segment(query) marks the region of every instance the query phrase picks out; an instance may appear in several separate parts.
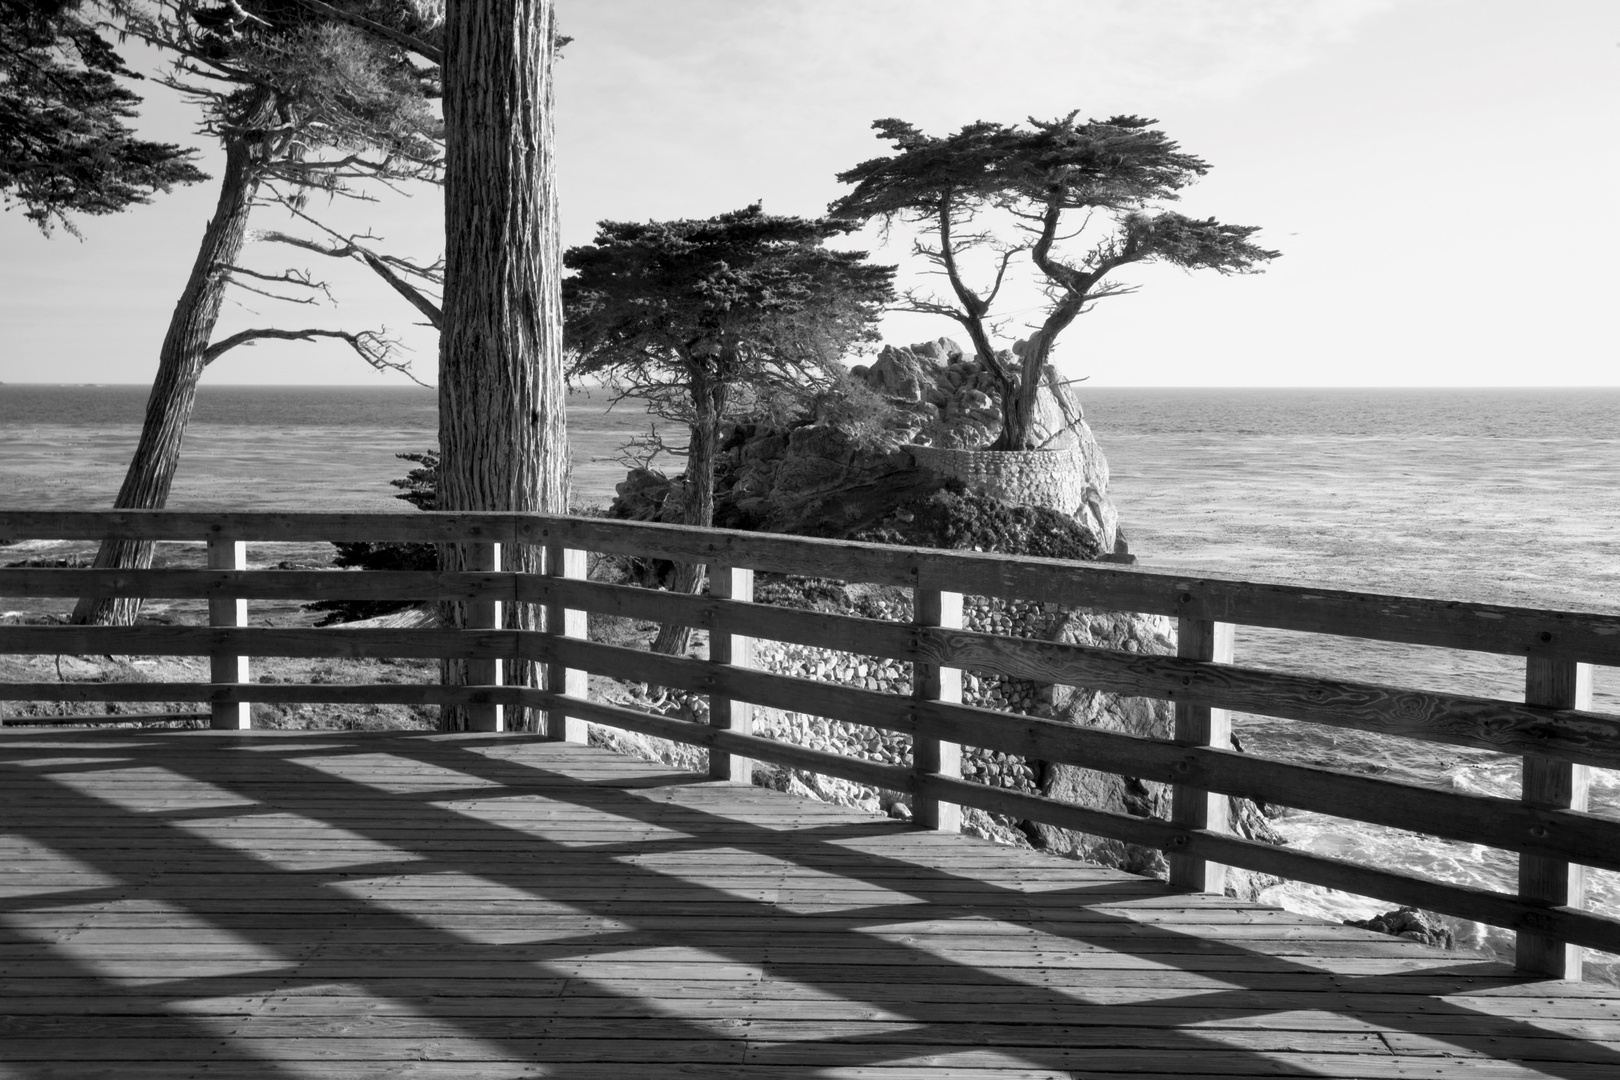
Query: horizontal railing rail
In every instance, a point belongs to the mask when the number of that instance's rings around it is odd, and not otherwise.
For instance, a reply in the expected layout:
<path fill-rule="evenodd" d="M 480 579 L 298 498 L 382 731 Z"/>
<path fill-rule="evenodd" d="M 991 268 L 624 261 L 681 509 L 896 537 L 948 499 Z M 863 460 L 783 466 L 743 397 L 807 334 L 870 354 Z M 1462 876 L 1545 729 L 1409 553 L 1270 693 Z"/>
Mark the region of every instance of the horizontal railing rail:
<path fill-rule="evenodd" d="M 169 512 L 0 512 L 0 538 L 90 540 L 111 537 L 207 543 L 209 569 L 0 569 L 0 597 L 133 597 L 207 600 L 211 626 L 0 626 L 0 654 L 208 656 L 210 682 L 16 682 L 0 685 L 0 701 L 204 703 L 217 726 L 245 726 L 249 703 L 460 705 L 498 726 L 501 708 L 543 709 L 552 736 L 581 739 L 586 720 L 709 748 L 712 776 L 741 779 L 751 758 L 912 795 L 919 822 L 949 829 L 963 805 L 1168 851 L 1175 885 L 1220 889 L 1220 866 L 1237 866 L 1517 930 L 1521 968 L 1562 978 L 1579 975 L 1579 946 L 1620 952 L 1620 919 L 1582 909 L 1582 866 L 1620 871 L 1620 821 L 1585 812 L 1586 768 L 1620 768 L 1620 718 L 1589 708 L 1590 664 L 1620 665 L 1620 617 L 1174 575 L 1135 568 L 591 519 L 505 514 L 220 514 Z M 1525 657 L 1527 698 L 1521 702 L 1279 672 L 1232 663 L 1229 630 L 1233 623 Z M 1224 715 L 1231 710 L 1492 751 L 1525 760 L 1521 799 L 1449 791 L 1338 769 L 1273 760 L 1231 750 Z M 1519 853 L 1518 893 L 1473 888 L 1243 839 L 1224 829 L 1227 798 L 1245 798 Z M 962 628 L 962 594 L 1171 616 L 1179 621 L 1177 657 L 988 634 Z M 503 543 L 543 546 L 548 573 L 288 570 L 247 570 L 242 543 L 354 540 L 460 543 L 475 549 L 466 565 L 498 567 Z M 1176 737 L 1152 740 L 961 703 L 963 670 L 1174 702 Z M 962 779 L 962 745 L 1172 785 L 1171 820 L 1128 816 Z M 469 628 L 292 628 L 247 626 L 245 600 L 467 601 Z M 468 661 L 475 686 L 250 682 L 244 658 L 265 657 L 409 657 Z M 909 587 L 916 612 L 910 624 L 752 602 L 752 570 Z M 750 641 L 767 640 L 901 662 L 914 672 L 910 696 L 778 674 L 750 667 Z M 912 765 L 882 764 L 752 734 L 752 706 L 829 718 L 911 736 Z M 585 551 L 710 564 L 712 596 L 689 596 L 584 580 Z M 711 659 L 661 656 L 586 639 L 584 612 L 692 626 L 710 633 Z M 709 696 L 706 725 L 589 699 L 586 673 Z M 500 685 L 502 660 L 532 660 L 548 669 L 550 689 Z M 502 629 L 501 604 L 541 604 L 549 614 L 545 630 Z"/>
<path fill-rule="evenodd" d="M 1562 611 L 1181 575 L 1126 566 L 894 546 L 606 519 L 492 513 L 276 514 L 143 511 L 0 512 L 0 537 L 72 540 L 140 539 L 194 542 L 205 539 L 268 542 L 361 541 L 558 545 L 602 553 L 750 568 L 761 571 L 1058 603 L 1483 652 L 1556 657 L 1620 667 L 1620 615 Z"/>

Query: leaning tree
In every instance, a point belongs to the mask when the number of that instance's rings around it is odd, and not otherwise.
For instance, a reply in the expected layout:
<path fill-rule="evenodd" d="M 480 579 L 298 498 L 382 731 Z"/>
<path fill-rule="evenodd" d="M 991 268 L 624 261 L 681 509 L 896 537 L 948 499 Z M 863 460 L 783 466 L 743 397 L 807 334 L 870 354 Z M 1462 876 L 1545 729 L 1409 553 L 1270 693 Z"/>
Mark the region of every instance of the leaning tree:
<path fill-rule="evenodd" d="M 77 235 L 72 215 L 101 215 L 150 201 L 151 194 L 208 178 L 191 164 L 196 151 L 139 138 L 127 122 L 135 118 L 141 98 L 119 81 L 142 78 L 125 64 L 106 32 L 86 10 L 86 0 L 0 0 L 0 199 L 21 205 L 26 217 L 48 234 L 56 223 Z"/>
<path fill-rule="evenodd" d="M 856 229 L 855 222 L 768 215 L 757 205 L 710 219 L 639 223 L 603 221 L 593 244 L 569 249 L 563 262 L 573 273 L 563 284 L 572 375 L 600 377 L 620 395 L 640 399 L 656 414 L 687 425 L 685 524 L 713 525 L 716 456 L 723 425 L 751 397 L 777 390 L 802 393 L 826 382 L 850 348 L 875 339 L 874 324 L 892 294 L 893 267 L 868 265 L 866 252 L 829 249 L 825 241 Z M 653 646 L 661 652 L 683 652 L 691 631 L 668 623 Z M 673 588 L 694 593 L 702 586 L 702 567 L 680 563 Z"/>
<path fill-rule="evenodd" d="M 950 297 L 915 289 L 904 294 L 904 309 L 952 318 L 964 327 L 978 355 L 1000 384 L 1003 426 L 994 449 L 1036 449 L 1033 430 L 1037 396 L 1057 336 L 1099 299 L 1136 290 L 1111 274 L 1137 263 L 1164 262 L 1187 269 L 1211 269 L 1223 274 L 1254 272 L 1279 254 L 1250 242 L 1258 228 L 1191 218 L 1159 207 L 1209 170 L 1205 161 L 1184 152 L 1147 118 L 1123 116 L 1081 122 L 1073 113 L 1051 121 L 1030 121 L 1029 126 L 977 122 L 945 137 L 933 137 L 898 119 L 879 120 L 872 126 L 896 151 L 838 174 L 838 180 L 855 188 L 829 208 L 837 215 L 917 225 L 921 235 L 913 250 L 948 281 Z M 1016 356 L 994 349 L 995 305 L 1014 258 L 1029 254 L 1046 297 L 1043 315 Z M 971 283 L 968 265 L 981 252 L 991 253 L 985 284 Z"/>
<path fill-rule="evenodd" d="M 436 180 L 441 169 L 440 122 L 431 104 L 438 91 L 437 67 L 418 67 L 398 41 L 367 26 L 431 36 L 432 15 L 408 0 L 348 0 L 337 5 L 304 0 L 230 0 L 214 5 L 185 0 L 124 4 L 123 30 L 171 55 L 172 67 L 158 80 L 200 108 L 200 134 L 220 140 L 225 154 L 217 201 L 165 335 L 138 443 L 114 503 L 115 508 L 160 509 L 168 499 L 203 369 L 230 350 L 264 340 L 340 340 L 377 368 L 397 367 L 388 338 L 373 331 L 272 327 L 251 328 L 216 340 L 215 329 L 228 291 L 320 290 L 322 284 L 304 272 L 261 273 L 240 265 L 250 213 L 268 201 L 302 211 L 312 194 L 343 195 L 370 181 Z M 89 597 L 75 607 L 75 622 L 128 623 L 138 614 L 139 600 Z M 151 542 L 104 541 L 94 565 L 126 569 L 151 565 Z"/>

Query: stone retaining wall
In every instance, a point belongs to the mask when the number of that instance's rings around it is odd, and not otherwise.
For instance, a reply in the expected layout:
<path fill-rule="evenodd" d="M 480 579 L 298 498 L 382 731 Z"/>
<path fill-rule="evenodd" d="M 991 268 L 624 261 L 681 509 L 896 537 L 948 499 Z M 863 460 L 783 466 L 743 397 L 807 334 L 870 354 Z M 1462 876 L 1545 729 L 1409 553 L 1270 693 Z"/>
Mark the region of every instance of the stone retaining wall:
<path fill-rule="evenodd" d="M 1105 492 L 1088 478 L 1088 447 L 1060 450 L 1002 451 L 966 450 L 916 445 L 905 447 L 919 466 L 961 481 L 970 489 L 1016 504 L 1048 507 L 1073 516 L 1094 532 L 1104 553 L 1114 552 L 1117 538 L 1117 514 Z"/>

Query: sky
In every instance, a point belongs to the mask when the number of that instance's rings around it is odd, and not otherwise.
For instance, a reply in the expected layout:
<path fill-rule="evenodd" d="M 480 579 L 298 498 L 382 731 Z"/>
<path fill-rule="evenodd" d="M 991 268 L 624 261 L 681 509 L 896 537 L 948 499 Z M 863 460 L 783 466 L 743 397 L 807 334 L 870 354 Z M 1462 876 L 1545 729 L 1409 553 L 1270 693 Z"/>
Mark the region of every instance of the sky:
<path fill-rule="evenodd" d="M 1212 169 L 1174 209 L 1261 228 L 1256 240 L 1283 253 L 1263 274 L 1226 276 L 1141 266 L 1119 277 L 1140 291 L 1104 301 L 1059 337 L 1053 359 L 1065 376 L 1108 386 L 1620 386 L 1614 315 L 1620 235 L 1620 4 L 1607 0 L 937 0 L 557 0 L 562 30 L 573 37 L 557 70 L 557 162 L 565 247 L 591 242 L 597 221 L 706 217 L 760 201 L 770 213 L 816 215 L 847 190 L 834 175 L 888 150 L 869 125 L 896 116 L 940 136 L 973 121 L 1143 114 Z M 0 219 L 0 382 L 150 383 L 160 341 L 216 196 L 207 182 L 114 216 L 81 220 L 82 242 L 60 230 L 46 239 L 15 210 Z M 315 265 L 288 249 L 260 242 L 243 259 L 253 269 L 307 268 L 331 283 L 337 307 L 287 307 L 244 293 L 229 301 L 216 338 L 252 326 L 385 328 L 411 349 L 416 376 L 434 383 L 437 341 L 407 306 L 361 268 Z M 404 385 L 402 376 L 376 374 L 340 345 L 263 343 L 229 352 L 206 371 L 204 383 Z M 442 199 L 431 191 L 372 204 L 317 206 L 343 230 L 377 233 L 391 252 L 433 258 L 442 248 Z M 191 108 L 146 82 L 143 134 L 193 144 Z M 851 241 L 923 288 L 906 236 L 870 229 Z M 891 345 L 964 334 L 950 320 L 895 312 L 882 325 Z M 1039 313 L 1030 268 L 1014 263 L 1022 281 L 1003 303 L 1006 345 Z M 220 152 L 205 145 L 204 168 L 217 173 Z M 266 211 L 253 227 L 273 230 L 284 223 Z"/>

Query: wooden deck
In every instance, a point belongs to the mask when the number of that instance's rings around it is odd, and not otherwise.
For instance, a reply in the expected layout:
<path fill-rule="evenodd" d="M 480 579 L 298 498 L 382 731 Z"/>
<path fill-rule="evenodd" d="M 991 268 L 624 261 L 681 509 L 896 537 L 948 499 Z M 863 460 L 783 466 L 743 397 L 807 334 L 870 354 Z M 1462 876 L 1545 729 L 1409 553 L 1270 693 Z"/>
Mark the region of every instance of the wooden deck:
<path fill-rule="evenodd" d="M 70 732 L 1 735 L 0 1077 L 247 1078 L 747 1077 L 1020 1078 L 1245 1076 L 1606 1078 L 1620 1077 L 1620 993 L 1598 985 L 1525 982 L 1505 966 L 1253 905 L 1170 891 L 1159 883 L 759 790 L 723 785 L 589 748 L 514 735 Z"/>

